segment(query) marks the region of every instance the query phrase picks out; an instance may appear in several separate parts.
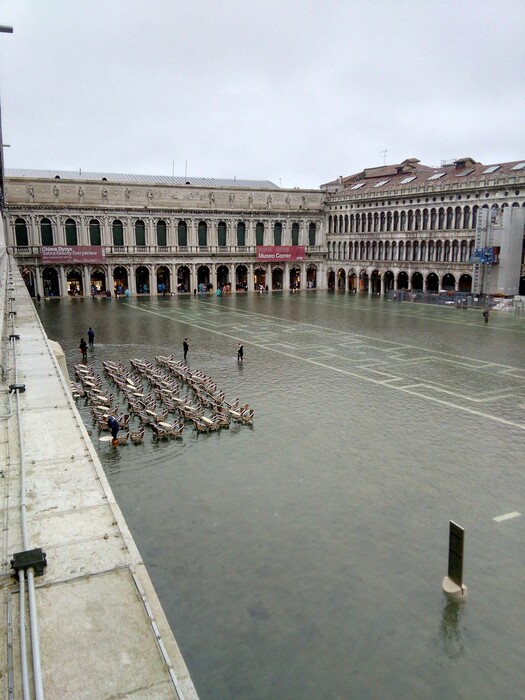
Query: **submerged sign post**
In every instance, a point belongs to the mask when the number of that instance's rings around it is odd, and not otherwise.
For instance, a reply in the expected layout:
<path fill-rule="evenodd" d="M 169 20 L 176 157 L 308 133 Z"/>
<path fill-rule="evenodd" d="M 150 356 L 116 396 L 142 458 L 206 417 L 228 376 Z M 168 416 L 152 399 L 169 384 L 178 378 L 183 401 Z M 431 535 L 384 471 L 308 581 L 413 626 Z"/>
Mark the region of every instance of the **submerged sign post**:
<path fill-rule="evenodd" d="M 460 587 L 463 582 L 463 563 L 464 541 L 464 529 L 452 521 L 450 521 L 449 536 L 448 577 Z"/>
<path fill-rule="evenodd" d="M 442 583 L 443 590 L 449 599 L 459 602 L 463 602 L 466 598 L 468 589 L 463 583 L 463 565 L 464 543 L 464 529 L 455 522 L 449 521 L 449 543 L 448 572 Z"/>

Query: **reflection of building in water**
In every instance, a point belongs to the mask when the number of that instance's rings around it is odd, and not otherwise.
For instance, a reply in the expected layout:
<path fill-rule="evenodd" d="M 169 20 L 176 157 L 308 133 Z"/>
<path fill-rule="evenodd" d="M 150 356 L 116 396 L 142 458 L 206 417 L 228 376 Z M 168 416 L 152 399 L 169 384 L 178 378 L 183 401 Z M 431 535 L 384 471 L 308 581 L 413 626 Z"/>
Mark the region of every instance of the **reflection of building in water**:
<path fill-rule="evenodd" d="M 272 290 L 320 287 L 383 295 L 392 290 L 501 294 L 507 296 L 525 293 L 524 225 L 525 219 L 525 160 L 487 166 L 465 157 L 435 167 L 424 166 L 414 157 L 397 164 L 368 168 L 311 190 L 283 189 L 268 181 L 171 177 L 20 170 L 6 172 L 6 241 L 35 292 L 65 295 L 72 281 L 84 295 L 93 287 L 112 290 L 118 282 L 134 293 L 146 285 L 153 294 L 163 285 L 167 292 L 198 290 L 200 284 L 253 290 L 262 285 Z M 104 260 L 47 261 L 41 255 L 41 246 L 88 246 L 103 249 Z M 257 246 L 284 246 L 305 247 L 300 257 L 265 259 L 257 253 Z"/>
<path fill-rule="evenodd" d="M 463 657 L 464 647 L 464 643 L 462 637 L 463 627 L 461 619 L 466 609 L 465 605 L 448 601 L 443 609 L 440 630 L 440 637 L 443 643 L 443 648 L 447 656 L 452 659 Z"/>

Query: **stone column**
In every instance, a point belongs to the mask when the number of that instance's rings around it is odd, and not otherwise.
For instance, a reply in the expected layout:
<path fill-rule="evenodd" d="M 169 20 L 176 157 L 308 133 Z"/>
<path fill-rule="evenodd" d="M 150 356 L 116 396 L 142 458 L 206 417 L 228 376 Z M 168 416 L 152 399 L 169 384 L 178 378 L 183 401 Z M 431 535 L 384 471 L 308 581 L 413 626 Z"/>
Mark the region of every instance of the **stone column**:
<path fill-rule="evenodd" d="M 192 216 L 188 229 L 188 245 L 194 248 L 197 244 L 197 231 L 195 225 L 195 221 Z"/>
<path fill-rule="evenodd" d="M 128 287 L 130 292 L 134 297 L 137 293 L 136 276 L 136 265 L 133 264 L 129 266 L 128 279 Z"/>
<path fill-rule="evenodd" d="M 250 291 L 254 291 L 254 263 L 250 262 L 248 265 L 248 281 L 247 279 L 248 286 L 248 290 Z"/>
<path fill-rule="evenodd" d="M 91 284 L 90 265 L 84 265 L 82 269 L 83 287 L 83 294 L 87 296 L 91 294 Z"/>
<path fill-rule="evenodd" d="M 38 240 L 38 230 L 35 219 L 35 215 L 31 214 L 29 218 L 30 220 L 30 224 L 28 228 L 28 242 L 30 246 L 39 245 Z M 36 281 L 35 284 L 36 286 Z"/>
<path fill-rule="evenodd" d="M 79 216 L 78 230 L 78 234 L 79 245 L 89 245 L 86 228 L 86 218 L 83 214 Z"/>
<path fill-rule="evenodd" d="M 254 246 L 255 244 L 255 227 L 253 219 L 249 219 L 248 222 L 246 234 L 246 245 L 249 246 Z"/>
<path fill-rule="evenodd" d="M 35 283 L 35 295 L 39 293 L 42 298 L 44 295 L 43 288 L 42 271 L 42 267 L 36 265 L 35 269 L 35 273 L 34 277 Z"/>
<path fill-rule="evenodd" d="M 61 264 L 59 267 L 59 286 L 60 284 L 59 295 L 62 296 L 68 296 L 67 282 L 64 268 Z"/>
<path fill-rule="evenodd" d="M 104 248 L 104 246 L 109 246 L 113 243 L 108 232 L 108 220 L 106 216 L 102 217 L 98 217 L 100 224 L 101 244 Z"/>
<path fill-rule="evenodd" d="M 145 243 L 146 247 L 149 251 L 150 246 L 153 245 L 152 240 L 153 242 L 152 235 L 152 219 L 151 215 L 147 215 L 149 216 L 144 217 L 145 229 Z"/>
<path fill-rule="evenodd" d="M 300 266 L 300 285 L 301 289 L 306 289 L 307 287 L 306 274 L 306 263 L 301 261 Z"/>

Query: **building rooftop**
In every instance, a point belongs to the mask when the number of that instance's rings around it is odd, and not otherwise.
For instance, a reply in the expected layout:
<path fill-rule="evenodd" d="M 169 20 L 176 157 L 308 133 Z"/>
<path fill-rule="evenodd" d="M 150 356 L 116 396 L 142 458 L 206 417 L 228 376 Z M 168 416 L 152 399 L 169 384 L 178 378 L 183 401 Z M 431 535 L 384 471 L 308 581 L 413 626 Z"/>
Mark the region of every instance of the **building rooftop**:
<path fill-rule="evenodd" d="M 209 178 L 189 176 L 185 177 L 173 176 L 161 176 L 130 174 L 95 172 L 26 169 L 6 169 L 5 173 L 6 177 L 36 179 L 54 179 L 97 182 L 104 181 L 123 184 L 177 186 L 188 185 L 198 187 L 256 189 L 270 189 L 277 190 L 281 189 L 274 183 L 267 180 L 252 180 L 233 178 Z"/>
<path fill-rule="evenodd" d="M 336 193 L 338 197 L 345 193 L 351 196 L 355 194 L 387 192 L 407 185 L 421 187 L 438 183 L 447 186 L 473 181 L 479 182 L 490 178 L 502 176 L 519 176 L 525 174 L 525 160 L 504 163 L 486 164 L 478 163 L 470 157 L 463 157 L 443 164 L 439 167 L 428 166 L 421 164 L 417 158 L 409 158 L 401 163 L 365 169 L 357 173 L 323 184 L 320 188 Z"/>

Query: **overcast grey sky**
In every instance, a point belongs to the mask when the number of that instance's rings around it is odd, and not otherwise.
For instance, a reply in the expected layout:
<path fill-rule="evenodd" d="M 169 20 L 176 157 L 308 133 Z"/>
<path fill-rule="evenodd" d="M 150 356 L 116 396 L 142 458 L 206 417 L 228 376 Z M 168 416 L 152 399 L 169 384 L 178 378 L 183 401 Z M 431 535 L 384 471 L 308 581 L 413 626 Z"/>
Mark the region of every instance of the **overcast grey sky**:
<path fill-rule="evenodd" d="M 317 187 L 322 183 L 384 162 L 393 163 L 415 156 L 428 166 L 467 155 L 486 163 L 525 159 L 525 0 L 133 0 L 1 0 L 0 24 L 14 26 L 14 34 L 0 34 L 0 83 L 4 141 L 12 146 L 5 151 L 6 168 L 38 168 L 168 175 L 187 175 L 271 180 L 285 187 Z"/>

